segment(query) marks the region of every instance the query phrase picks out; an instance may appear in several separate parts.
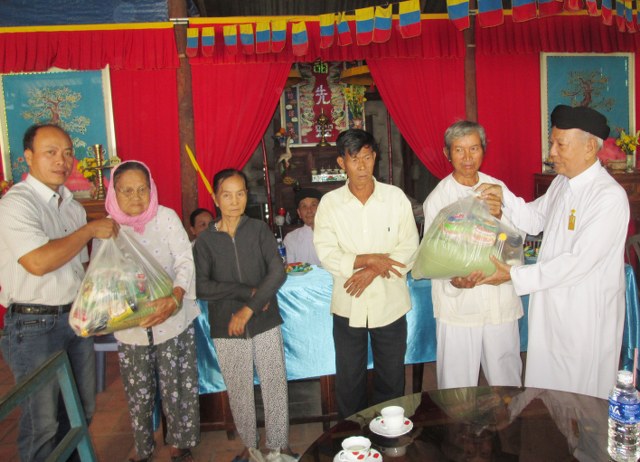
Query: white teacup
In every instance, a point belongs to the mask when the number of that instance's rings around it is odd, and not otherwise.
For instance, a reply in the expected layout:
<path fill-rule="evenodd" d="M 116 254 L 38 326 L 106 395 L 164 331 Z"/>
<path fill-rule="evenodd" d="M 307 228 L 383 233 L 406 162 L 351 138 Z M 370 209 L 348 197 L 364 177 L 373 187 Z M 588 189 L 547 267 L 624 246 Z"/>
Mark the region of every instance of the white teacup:
<path fill-rule="evenodd" d="M 344 439 L 342 443 L 343 450 L 339 454 L 339 461 L 358 462 L 363 462 L 368 458 L 371 446 L 371 442 L 367 437 L 355 436 Z"/>
<path fill-rule="evenodd" d="M 381 410 L 382 419 L 381 423 L 385 429 L 391 432 L 399 431 L 402 427 L 404 422 L 404 409 L 399 406 L 388 406 Z"/>

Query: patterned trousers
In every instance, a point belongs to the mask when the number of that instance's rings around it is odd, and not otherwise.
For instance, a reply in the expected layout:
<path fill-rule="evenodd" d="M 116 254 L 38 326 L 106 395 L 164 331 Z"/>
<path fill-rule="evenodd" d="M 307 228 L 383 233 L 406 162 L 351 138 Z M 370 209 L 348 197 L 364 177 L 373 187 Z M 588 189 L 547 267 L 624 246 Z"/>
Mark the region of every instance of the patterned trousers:
<path fill-rule="evenodd" d="M 120 369 L 128 402 L 137 454 L 141 459 L 147 457 L 154 451 L 153 411 L 155 406 L 156 390 L 159 389 L 163 410 L 167 423 L 166 443 L 177 448 L 189 448 L 197 446 L 200 439 L 200 426 L 198 378 L 194 327 L 191 323 L 188 328 L 176 337 L 158 345 L 135 345 L 119 344 L 119 357 Z"/>
<path fill-rule="evenodd" d="M 288 396 L 282 336 L 279 326 L 249 339 L 239 338 L 214 338 L 213 342 L 217 352 L 220 366 L 227 389 L 232 413 L 237 431 L 246 447 L 258 448 L 258 437 L 254 396 L 254 364 L 259 377 L 264 407 L 266 436 L 266 447 L 271 450 L 279 449 L 288 447 L 289 416 L 288 411 Z"/>

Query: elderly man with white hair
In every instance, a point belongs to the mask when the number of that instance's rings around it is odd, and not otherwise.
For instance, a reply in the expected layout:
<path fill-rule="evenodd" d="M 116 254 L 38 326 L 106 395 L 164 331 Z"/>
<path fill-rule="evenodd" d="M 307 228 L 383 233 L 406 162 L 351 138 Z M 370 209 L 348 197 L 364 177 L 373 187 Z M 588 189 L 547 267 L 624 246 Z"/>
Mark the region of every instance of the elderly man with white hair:
<path fill-rule="evenodd" d="M 623 332 L 625 305 L 624 246 L 629 217 L 629 204 L 625 191 L 598 161 L 597 154 L 609 133 L 606 118 L 594 109 L 559 105 L 551 113 L 550 159 L 557 174 L 545 195 L 529 203 L 496 185 L 483 184 L 477 189 L 484 195 L 503 202 L 503 213 L 520 229 L 532 235 L 544 230 L 544 236 L 536 264 L 510 267 L 494 259 L 498 271 L 479 283 L 499 284 L 511 280 L 518 295 L 531 294 L 529 309 L 529 334 L 525 386 L 573 392 L 605 398 L 615 383 Z"/>

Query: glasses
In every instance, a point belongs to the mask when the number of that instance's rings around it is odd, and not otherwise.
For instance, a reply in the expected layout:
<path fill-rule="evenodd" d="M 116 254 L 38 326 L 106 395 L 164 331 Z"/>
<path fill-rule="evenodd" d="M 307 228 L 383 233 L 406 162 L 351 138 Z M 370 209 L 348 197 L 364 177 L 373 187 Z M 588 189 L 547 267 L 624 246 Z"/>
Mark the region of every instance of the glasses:
<path fill-rule="evenodd" d="M 137 197 L 143 197 L 147 195 L 150 190 L 147 186 L 143 186 L 136 189 L 131 188 L 123 189 L 116 188 L 116 191 L 124 196 L 129 199 L 134 197 L 134 195 Z"/>

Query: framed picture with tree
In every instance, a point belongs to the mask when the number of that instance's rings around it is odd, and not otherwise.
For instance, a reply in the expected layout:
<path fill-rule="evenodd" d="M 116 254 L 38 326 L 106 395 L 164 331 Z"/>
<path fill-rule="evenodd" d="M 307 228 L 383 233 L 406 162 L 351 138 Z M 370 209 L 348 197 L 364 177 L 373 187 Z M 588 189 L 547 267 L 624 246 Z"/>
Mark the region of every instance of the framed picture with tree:
<path fill-rule="evenodd" d="M 80 196 L 87 195 L 92 186 L 91 171 L 82 171 L 82 167 L 87 165 L 87 160 L 94 156 L 91 147 L 100 144 L 105 152 L 105 158 L 117 157 L 111 100 L 109 69 L 92 71 L 70 71 L 53 68 L 46 72 L 5 74 L 0 74 L 0 148 L 2 152 L 2 166 L 5 179 L 11 179 L 15 182 L 22 181 L 28 170 L 23 154 L 22 137 L 25 131 L 30 125 L 38 123 L 54 123 L 59 125 L 70 134 L 73 142 L 76 159 L 72 173 L 67 181 L 66 186 Z"/>
<path fill-rule="evenodd" d="M 588 106 L 604 114 L 611 129 L 610 137 L 617 138 L 622 129 L 627 133 L 635 133 L 636 128 L 635 124 L 634 57 L 633 53 L 541 53 L 541 110 L 542 160 L 544 166 L 549 154 L 550 114 L 557 105 L 562 104 L 574 107 L 581 106 Z M 548 170 L 543 166 L 543 171 Z"/>

